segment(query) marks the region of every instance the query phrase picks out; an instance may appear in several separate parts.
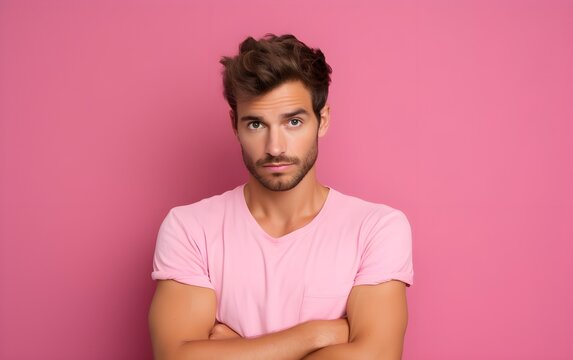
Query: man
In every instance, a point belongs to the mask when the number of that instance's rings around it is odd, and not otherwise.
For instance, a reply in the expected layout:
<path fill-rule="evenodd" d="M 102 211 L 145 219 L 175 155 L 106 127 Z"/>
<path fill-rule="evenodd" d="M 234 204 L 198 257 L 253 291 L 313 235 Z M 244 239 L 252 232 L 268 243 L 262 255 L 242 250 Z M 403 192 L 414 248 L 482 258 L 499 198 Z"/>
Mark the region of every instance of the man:
<path fill-rule="evenodd" d="M 150 328 L 155 359 L 400 359 L 407 321 L 406 288 L 413 279 L 410 228 L 404 213 L 384 205 L 371 203 L 342 194 L 319 183 L 316 176 L 315 162 L 318 152 L 318 139 L 326 134 L 330 122 L 327 100 L 331 69 L 320 50 L 310 48 L 291 35 L 280 36 L 268 35 L 260 40 L 248 38 L 242 43 L 238 56 L 223 58 L 225 96 L 231 108 L 230 115 L 234 132 L 241 146 L 243 158 L 250 175 L 247 183 L 225 193 L 193 204 L 172 209 L 160 228 L 155 255 L 153 278 L 159 280 L 150 311 Z"/>

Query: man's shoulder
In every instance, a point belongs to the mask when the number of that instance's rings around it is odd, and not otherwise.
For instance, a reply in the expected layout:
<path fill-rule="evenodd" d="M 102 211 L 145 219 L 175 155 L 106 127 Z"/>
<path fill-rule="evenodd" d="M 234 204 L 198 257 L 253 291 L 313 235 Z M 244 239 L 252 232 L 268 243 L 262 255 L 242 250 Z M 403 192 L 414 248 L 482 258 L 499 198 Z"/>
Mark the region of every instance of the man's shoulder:
<path fill-rule="evenodd" d="M 209 216 L 211 217 L 215 214 L 224 212 L 228 207 L 233 206 L 237 199 L 237 195 L 242 191 L 242 185 L 241 185 L 233 189 L 228 190 L 220 194 L 213 195 L 202 199 L 193 203 L 176 206 L 170 210 L 170 214 L 180 218 L 187 218 L 191 217 L 198 218 L 205 216 Z"/>
<path fill-rule="evenodd" d="M 361 217 L 370 217 L 381 218 L 393 215 L 404 215 L 403 212 L 393 207 L 386 204 L 363 199 L 363 198 L 356 196 L 342 193 L 335 190 L 334 192 L 335 206 L 336 210 L 340 212 L 351 214 Z"/>

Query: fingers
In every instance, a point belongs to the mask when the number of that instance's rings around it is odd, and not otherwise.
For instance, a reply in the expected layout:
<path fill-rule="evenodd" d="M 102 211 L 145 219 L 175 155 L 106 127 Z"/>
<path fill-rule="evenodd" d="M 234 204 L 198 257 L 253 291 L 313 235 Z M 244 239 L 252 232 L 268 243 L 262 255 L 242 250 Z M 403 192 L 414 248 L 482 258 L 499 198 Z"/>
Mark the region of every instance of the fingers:
<path fill-rule="evenodd" d="M 226 325 L 222 323 L 217 323 L 212 329 L 209 338 L 211 340 L 220 340 L 236 338 L 240 338 L 241 336 L 234 331 L 229 327 Z"/>

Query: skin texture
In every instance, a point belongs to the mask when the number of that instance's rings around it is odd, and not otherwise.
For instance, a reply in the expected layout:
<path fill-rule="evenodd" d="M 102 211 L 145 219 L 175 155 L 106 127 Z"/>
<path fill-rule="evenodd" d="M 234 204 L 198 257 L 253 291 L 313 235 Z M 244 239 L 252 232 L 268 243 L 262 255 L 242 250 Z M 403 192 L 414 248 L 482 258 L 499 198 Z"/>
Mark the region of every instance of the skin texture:
<path fill-rule="evenodd" d="M 287 191 L 296 187 L 314 166 L 318 153 L 318 135 L 323 136 L 326 130 L 324 126 L 319 130 L 315 123 L 314 113 L 307 111 L 308 104 L 305 100 L 304 93 L 306 89 L 299 83 L 290 83 L 285 87 L 279 87 L 273 96 L 259 101 L 239 103 L 238 112 L 247 114 L 238 117 L 236 132 L 241 145 L 243 160 L 252 177 L 268 190 L 273 191 Z M 274 165 L 288 165 L 287 169 L 280 171 L 272 170 Z M 275 123 L 267 120 L 273 117 L 280 118 L 281 122 Z M 281 109 L 292 109 L 292 111 L 276 112 Z"/>
<path fill-rule="evenodd" d="M 396 359 L 400 360 L 407 321 L 407 310 L 405 284 L 398 281 L 389 281 L 381 284 L 355 286 L 350 293 L 347 305 L 347 319 L 308 322 L 283 331 L 251 339 L 242 338 L 225 324 L 215 323 L 216 299 L 214 290 L 167 281 L 159 281 L 149 314 L 151 336 L 156 359 Z M 261 227 L 271 236 L 280 237 L 308 224 L 319 213 L 330 190 L 318 182 L 314 165 L 318 151 L 318 139 L 326 134 L 330 123 L 330 113 L 328 105 L 321 110 L 320 125 L 312 110 L 311 95 L 301 82 L 293 81 L 284 83 L 268 93 L 252 99 L 238 101 L 236 115 L 231 110 L 231 122 L 237 117 L 237 126 L 233 128 L 241 147 L 244 161 L 251 175 L 244 189 L 245 200 L 250 211 Z"/>

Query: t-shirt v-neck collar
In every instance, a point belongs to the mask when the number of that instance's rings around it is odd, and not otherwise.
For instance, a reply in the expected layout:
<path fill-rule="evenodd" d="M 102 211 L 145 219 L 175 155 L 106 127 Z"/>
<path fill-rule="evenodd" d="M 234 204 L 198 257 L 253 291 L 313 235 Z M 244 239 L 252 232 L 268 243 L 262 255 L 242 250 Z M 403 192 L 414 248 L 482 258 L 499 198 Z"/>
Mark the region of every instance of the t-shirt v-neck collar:
<path fill-rule="evenodd" d="M 236 200 L 239 204 L 239 207 L 244 216 L 253 228 L 264 237 L 274 242 L 284 242 L 293 238 L 299 237 L 312 228 L 316 227 L 328 209 L 329 205 L 332 201 L 332 197 L 334 196 L 335 190 L 329 187 L 329 191 L 323 205 L 315 217 L 310 222 L 303 226 L 280 237 L 273 237 L 266 232 L 257 221 L 248 208 L 244 194 L 244 188 L 245 184 L 238 186 L 235 190 Z"/>

